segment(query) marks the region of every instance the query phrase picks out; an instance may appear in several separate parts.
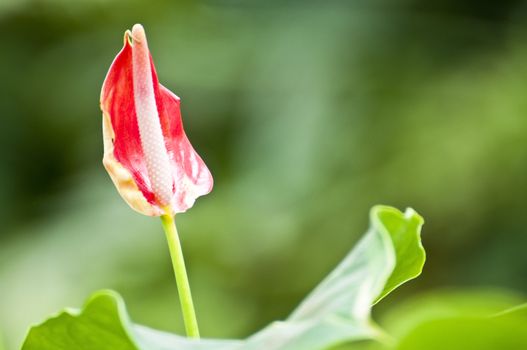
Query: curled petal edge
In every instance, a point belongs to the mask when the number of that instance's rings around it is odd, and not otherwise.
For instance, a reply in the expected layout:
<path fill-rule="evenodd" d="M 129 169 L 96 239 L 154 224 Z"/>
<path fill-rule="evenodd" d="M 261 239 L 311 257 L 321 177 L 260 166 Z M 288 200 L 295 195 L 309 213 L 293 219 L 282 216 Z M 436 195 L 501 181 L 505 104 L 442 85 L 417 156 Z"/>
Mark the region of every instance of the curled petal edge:
<path fill-rule="evenodd" d="M 150 216 L 160 216 L 166 213 L 160 208 L 155 206 L 148 202 L 141 191 L 138 187 L 130 171 L 129 171 L 116 160 L 114 154 L 114 146 L 113 141 L 114 137 L 114 133 L 109 116 L 103 113 L 103 139 L 104 149 L 103 164 L 111 178 L 120 195 L 131 208 L 142 214 Z"/>

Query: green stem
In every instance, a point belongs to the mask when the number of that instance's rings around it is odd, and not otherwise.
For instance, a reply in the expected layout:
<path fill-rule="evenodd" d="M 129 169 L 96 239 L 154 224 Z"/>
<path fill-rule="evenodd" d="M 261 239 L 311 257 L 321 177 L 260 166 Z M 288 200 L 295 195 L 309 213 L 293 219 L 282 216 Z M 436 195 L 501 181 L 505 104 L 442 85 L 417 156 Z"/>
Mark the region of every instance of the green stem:
<path fill-rule="evenodd" d="M 187 336 L 193 338 L 199 338 L 199 331 L 194 307 L 184 261 L 183 254 L 173 215 L 162 215 L 161 219 L 168 243 L 173 267 L 177 285 L 181 308 Z"/>

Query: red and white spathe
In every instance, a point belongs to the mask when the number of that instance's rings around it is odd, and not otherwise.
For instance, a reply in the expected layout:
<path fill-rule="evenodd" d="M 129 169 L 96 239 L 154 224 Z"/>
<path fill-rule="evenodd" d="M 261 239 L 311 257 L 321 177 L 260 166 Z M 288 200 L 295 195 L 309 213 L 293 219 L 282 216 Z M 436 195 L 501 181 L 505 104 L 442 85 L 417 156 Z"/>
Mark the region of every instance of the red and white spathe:
<path fill-rule="evenodd" d="M 135 24 L 131 31 L 126 31 L 124 38 L 124 46 L 114 60 L 103 84 L 100 103 L 103 114 L 104 155 L 103 163 L 123 199 L 135 210 L 146 215 L 155 216 L 183 212 L 192 207 L 196 198 L 211 192 L 213 184 L 213 179 L 204 162 L 192 147 L 183 129 L 180 110 L 180 98 L 159 83 L 153 62 L 148 47 L 145 33 L 141 24 Z"/>

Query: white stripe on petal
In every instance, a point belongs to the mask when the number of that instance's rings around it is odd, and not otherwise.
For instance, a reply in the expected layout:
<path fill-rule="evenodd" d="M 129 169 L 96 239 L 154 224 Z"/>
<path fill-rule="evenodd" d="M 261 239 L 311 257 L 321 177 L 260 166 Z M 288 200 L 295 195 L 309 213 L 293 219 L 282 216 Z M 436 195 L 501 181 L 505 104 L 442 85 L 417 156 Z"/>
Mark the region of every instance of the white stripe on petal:
<path fill-rule="evenodd" d="M 148 47 L 144 30 L 140 24 L 136 24 L 132 29 L 133 47 L 132 51 L 133 63 L 133 76 L 134 98 L 140 136 L 147 169 L 153 192 L 161 205 L 166 205 L 170 203 L 173 195 L 172 189 L 173 183 L 169 158 L 163 136 L 155 99 L 149 53 Z"/>

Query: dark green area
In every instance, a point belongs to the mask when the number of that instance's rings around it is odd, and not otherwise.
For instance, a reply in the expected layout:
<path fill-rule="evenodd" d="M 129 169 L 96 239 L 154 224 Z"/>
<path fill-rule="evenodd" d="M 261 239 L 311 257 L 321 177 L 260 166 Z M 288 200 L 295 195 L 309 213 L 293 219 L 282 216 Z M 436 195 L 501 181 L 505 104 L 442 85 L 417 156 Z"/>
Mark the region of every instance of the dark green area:
<path fill-rule="evenodd" d="M 178 219 L 202 333 L 211 337 L 245 337 L 275 319 L 284 319 L 312 287 L 343 257 L 367 225 L 365 213 L 376 202 L 415 208 L 428 220 L 423 236 L 429 259 L 422 277 L 385 300 L 374 310 L 381 315 L 403 300 L 439 286 L 511 288 L 526 293 L 527 199 L 527 3 L 523 1 L 308 1 L 224 1 L 6 0 L 0 2 L 0 160 L 0 336 L 12 350 L 19 345 L 29 325 L 68 305 L 79 305 L 94 290 L 111 287 L 123 294 L 134 321 L 161 329 L 182 331 L 172 272 L 160 224 L 127 208 L 102 168 L 101 116 L 98 105 L 100 87 L 111 62 L 121 46 L 124 31 L 138 21 L 145 26 L 161 82 L 182 98 L 184 123 L 190 139 L 209 166 L 215 178 L 215 190 Z"/>

